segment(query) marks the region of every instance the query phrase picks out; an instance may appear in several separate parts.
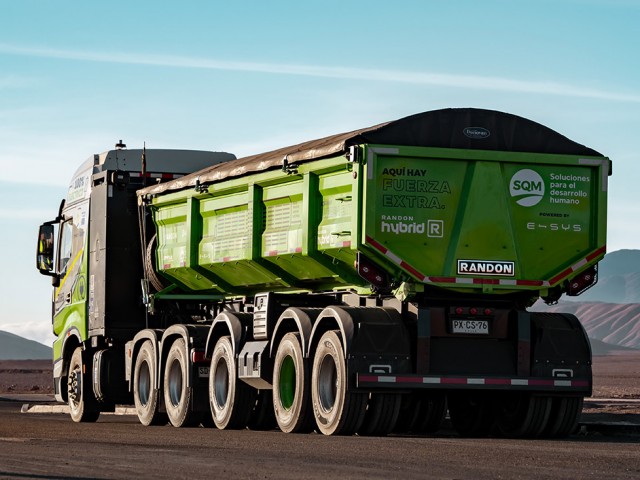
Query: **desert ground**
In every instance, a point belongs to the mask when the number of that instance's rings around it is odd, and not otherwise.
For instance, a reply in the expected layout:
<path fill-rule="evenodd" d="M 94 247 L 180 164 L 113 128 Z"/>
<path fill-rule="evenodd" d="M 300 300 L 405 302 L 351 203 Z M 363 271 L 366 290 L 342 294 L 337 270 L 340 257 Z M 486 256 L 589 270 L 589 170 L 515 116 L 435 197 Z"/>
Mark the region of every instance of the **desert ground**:
<path fill-rule="evenodd" d="M 47 394 L 53 392 L 52 371 L 52 362 L 48 360 L 4 360 L 0 362 L 0 393 L 40 393 Z"/>
<path fill-rule="evenodd" d="M 593 398 L 640 399 L 640 351 L 632 351 L 627 353 L 619 353 L 593 357 L 594 389 Z M 48 394 L 52 393 L 52 363 L 47 360 L 25 360 L 21 361 L 0 361 L 0 393 L 39 393 Z"/>

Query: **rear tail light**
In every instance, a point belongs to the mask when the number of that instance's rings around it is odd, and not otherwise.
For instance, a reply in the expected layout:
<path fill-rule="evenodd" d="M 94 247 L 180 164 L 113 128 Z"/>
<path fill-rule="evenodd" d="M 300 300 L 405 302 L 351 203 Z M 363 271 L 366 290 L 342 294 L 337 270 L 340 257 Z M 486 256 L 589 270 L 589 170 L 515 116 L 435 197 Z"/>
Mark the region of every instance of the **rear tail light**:
<path fill-rule="evenodd" d="M 359 276 L 371 284 L 374 288 L 374 290 L 384 290 L 389 289 L 390 283 L 387 273 L 359 252 L 355 264 L 356 270 Z"/>
<path fill-rule="evenodd" d="M 494 310 L 488 307 L 484 308 L 472 307 L 462 307 L 458 306 L 451 309 L 449 313 L 461 316 L 461 315 L 468 316 L 489 317 L 494 315 Z"/>
<path fill-rule="evenodd" d="M 567 295 L 571 296 L 575 296 L 579 295 L 597 283 L 597 267 L 598 266 L 594 265 L 581 273 L 577 276 L 570 280 L 567 289 Z"/>
<path fill-rule="evenodd" d="M 191 351 L 191 357 L 192 363 L 206 363 L 207 361 L 204 350 L 195 350 L 195 349 Z"/>

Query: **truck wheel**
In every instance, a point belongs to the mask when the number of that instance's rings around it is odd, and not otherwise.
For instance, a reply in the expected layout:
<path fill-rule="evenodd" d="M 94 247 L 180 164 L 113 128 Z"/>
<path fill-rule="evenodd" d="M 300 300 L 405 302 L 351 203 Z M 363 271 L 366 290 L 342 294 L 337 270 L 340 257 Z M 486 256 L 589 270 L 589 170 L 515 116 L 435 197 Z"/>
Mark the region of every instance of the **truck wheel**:
<path fill-rule="evenodd" d="M 277 350 L 274 363 L 273 384 L 273 408 L 278 426 L 283 432 L 290 433 L 313 430 L 313 414 L 310 401 L 310 384 L 308 363 L 303 354 L 299 339 L 299 333 L 288 333 L 282 339 Z"/>
<path fill-rule="evenodd" d="M 420 392 L 420 401 L 418 417 L 412 427 L 412 432 L 418 434 L 426 434 L 436 432 L 440 427 L 445 418 L 447 407 L 446 396 L 440 393 Z"/>
<path fill-rule="evenodd" d="M 540 436 L 547 424 L 551 408 L 551 399 L 547 397 L 536 396 L 526 393 L 516 393 L 503 395 L 496 404 L 497 408 L 496 423 L 499 432 L 506 437 L 517 438 L 533 438 Z"/>
<path fill-rule="evenodd" d="M 311 395 L 314 414 L 317 426 L 320 432 L 326 435 L 346 435 L 353 434 L 361 425 L 365 414 L 368 395 L 363 393 L 355 393 L 350 390 L 347 383 L 346 364 L 340 339 L 335 331 L 328 331 L 321 338 L 314 356 L 311 385 Z"/>
<path fill-rule="evenodd" d="M 582 409 L 583 405 L 583 397 L 555 397 L 551 399 L 552 405 L 547 425 L 542 435 L 549 438 L 562 438 L 568 436 L 576 430 Z"/>
<path fill-rule="evenodd" d="M 200 422 L 202 415 L 196 412 L 191 409 L 192 399 L 194 392 L 193 387 L 188 387 L 187 385 L 190 363 L 186 353 L 186 347 L 184 339 L 180 338 L 172 343 L 168 353 L 164 377 L 164 399 L 167 415 L 171 424 L 175 427 L 184 427 L 197 426 Z"/>
<path fill-rule="evenodd" d="M 403 433 L 410 432 L 416 434 L 425 434 L 437 432 L 445 418 L 447 407 L 445 394 L 434 392 L 415 391 L 408 394 L 403 395 L 401 405 L 399 417 L 395 427 L 394 431 L 398 433 Z"/>
<path fill-rule="evenodd" d="M 209 380 L 209 400 L 213 421 L 218 429 L 242 429 L 247 426 L 255 401 L 255 390 L 237 378 L 237 368 L 230 337 L 226 336 L 220 338 L 215 345 L 212 357 Z"/>
<path fill-rule="evenodd" d="M 492 429 L 494 425 L 494 416 L 490 398 L 486 395 L 470 393 L 452 393 L 447 399 L 451 422 L 458 434 L 465 437 L 477 437 L 486 436 Z"/>
<path fill-rule="evenodd" d="M 95 422 L 98 418 L 100 413 L 92 403 L 96 403 L 93 401 L 93 393 L 91 385 L 85 385 L 86 376 L 85 371 L 86 365 L 83 364 L 81 347 L 77 347 L 72 355 L 69 367 L 67 384 L 68 386 L 68 403 L 71 417 L 74 422 Z"/>
<path fill-rule="evenodd" d="M 250 416 L 248 423 L 248 428 L 252 430 L 261 430 L 265 431 L 274 429 L 277 425 L 274 412 L 272 390 L 262 389 L 264 390 L 258 390 L 256 397 L 255 405 Z"/>
<path fill-rule="evenodd" d="M 408 433 L 414 431 L 414 426 L 419 419 L 421 403 L 421 399 L 420 392 L 413 392 L 402 395 L 400 411 L 394 430 L 395 433 Z"/>
<path fill-rule="evenodd" d="M 370 395 L 364 420 L 358 431 L 358 435 L 369 436 L 384 436 L 390 433 L 396 425 L 400 410 L 402 398 L 400 394 L 378 393 L 374 393 Z"/>
<path fill-rule="evenodd" d="M 142 345 L 136 359 L 134 371 L 134 378 L 133 393 L 136 412 L 140 422 L 145 426 L 154 425 L 163 425 L 167 423 L 167 414 L 159 411 L 159 392 L 156 387 L 156 378 L 157 370 L 156 359 L 152 345 L 150 341 L 145 341 Z"/>

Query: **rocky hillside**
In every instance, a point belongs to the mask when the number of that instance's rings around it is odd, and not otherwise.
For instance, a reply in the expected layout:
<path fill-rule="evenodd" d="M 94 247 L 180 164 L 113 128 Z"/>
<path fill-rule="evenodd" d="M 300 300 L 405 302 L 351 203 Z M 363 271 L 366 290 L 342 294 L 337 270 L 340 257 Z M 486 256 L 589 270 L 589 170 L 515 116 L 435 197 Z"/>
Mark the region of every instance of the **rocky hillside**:
<path fill-rule="evenodd" d="M 549 307 L 540 302 L 535 305 L 532 310 L 552 312 L 563 312 L 575 314 L 581 321 L 588 333 L 590 338 L 594 340 L 594 353 L 598 350 L 605 350 L 616 346 L 640 349 L 640 250 L 619 250 L 608 254 L 600 263 L 598 269 L 598 283 L 579 297 L 563 297 L 559 304 Z"/>
<path fill-rule="evenodd" d="M 43 359 L 50 360 L 52 357 L 52 349 L 49 347 L 34 341 L 26 339 L 17 335 L 4 331 L 0 331 L 0 360 L 38 360 Z"/>
<path fill-rule="evenodd" d="M 593 356 L 611 356 L 627 354 L 632 354 L 639 355 L 640 351 L 636 349 L 614 345 L 592 338 L 590 338 L 590 342 Z"/>
<path fill-rule="evenodd" d="M 608 344 L 632 348 L 640 350 L 640 304 L 619 304 L 596 302 L 584 302 L 562 301 L 558 304 L 550 307 L 539 303 L 532 309 L 538 311 L 571 313 L 577 316 L 587 331 L 590 338 L 600 340 Z"/>
<path fill-rule="evenodd" d="M 598 283 L 593 287 L 575 299 L 584 302 L 633 303 L 640 303 L 640 250 L 619 250 L 607 254 L 598 267 Z"/>

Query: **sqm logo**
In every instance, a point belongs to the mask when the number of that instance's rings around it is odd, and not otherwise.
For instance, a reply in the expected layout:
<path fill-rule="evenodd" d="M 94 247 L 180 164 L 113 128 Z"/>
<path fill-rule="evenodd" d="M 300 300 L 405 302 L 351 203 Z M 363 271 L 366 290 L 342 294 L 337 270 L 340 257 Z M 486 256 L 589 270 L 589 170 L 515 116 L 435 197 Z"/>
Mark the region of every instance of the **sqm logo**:
<path fill-rule="evenodd" d="M 511 179 L 510 184 L 510 195 L 518 200 L 515 201 L 521 206 L 528 207 L 538 204 L 543 197 L 545 190 L 544 182 L 541 176 L 536 172 L 530 169 L 523 169 L 515 173 Z"/>
<path fill-rule="evenodd" d="M 427 225 L 427 236 L 434 238 L 442 238 L 443 236 L 444 224 L 443 220 L 428 220 Z"/>

